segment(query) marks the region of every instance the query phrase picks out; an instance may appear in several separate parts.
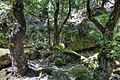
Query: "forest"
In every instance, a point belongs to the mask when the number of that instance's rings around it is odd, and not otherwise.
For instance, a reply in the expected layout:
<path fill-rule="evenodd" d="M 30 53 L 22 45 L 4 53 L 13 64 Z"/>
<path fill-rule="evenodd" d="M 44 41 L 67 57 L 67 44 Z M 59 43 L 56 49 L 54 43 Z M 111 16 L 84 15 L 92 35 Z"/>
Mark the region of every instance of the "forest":
<path fill-rule="evenodd" d="M 0 0 L 0 80 L 120 80 L 120 0 Z"/>

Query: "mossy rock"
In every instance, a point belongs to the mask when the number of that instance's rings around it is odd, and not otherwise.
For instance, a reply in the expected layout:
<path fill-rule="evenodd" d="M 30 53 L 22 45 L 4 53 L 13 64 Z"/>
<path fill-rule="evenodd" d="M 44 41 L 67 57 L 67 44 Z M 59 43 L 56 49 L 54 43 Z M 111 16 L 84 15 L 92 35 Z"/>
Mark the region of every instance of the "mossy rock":
<path fill-rule="evenodd" d="M 44 68 L 40 70 L 37 72 L 39 73 L 51 75 L 52 73 L 52 68 Z"/>
<path fill-rule="evenodd" d="M 54 61 L 56 66 L 61 66 L 65 64 L 62 58 L 58 58 Z"/>
<path fill-rule="evenodd" d="M 55 44 L 57 45 L 53 45 L 52 48 L 53 50 L 57 50 L 64 51 L 65 47 L 60 44 Z"/>
<path fill-rule="evenodd" d="M 10 66 L 11 62 L 10 57 L 9 53 L 10 54 L 9 50 L 7 49 L 0 48 L 0 69 Z"/>
<path fill-rule="evenodd" d="M 87 74 L 90 72 L 87 71 L 85 67 L 81 66 L 75 66 L 70 72 L 75 78 L 76 76 L 75 80 L 90 80 L 90 76 Z"/>
<path fill-rule="evenodd" d="M 27 57 L 27 58 L 31 60 L 38 59 L 42 56 L 41 55 L 39 51 L 39 50 L 34 49 L 30 52 L 25 52 L 25 54 Z"/>
<path fill-rule="evenodd" d="M 67 71 L 57 71 L 59 72 L 54 75 L 53 76 L 52 80 L 71 80 L 69 77 L 69 72 Z"/>

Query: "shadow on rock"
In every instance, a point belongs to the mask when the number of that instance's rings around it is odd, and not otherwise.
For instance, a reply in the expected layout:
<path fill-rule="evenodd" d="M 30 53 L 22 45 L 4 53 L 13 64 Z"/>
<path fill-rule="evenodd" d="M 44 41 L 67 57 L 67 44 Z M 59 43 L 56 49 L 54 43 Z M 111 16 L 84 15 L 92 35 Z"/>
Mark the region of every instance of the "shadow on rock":
<path fill-rule="evenodd" d="M 39 75 L 38 71 L 36 71 L 32 69 L 28 69 L 26 72 L 26 75 L 24 76 L 29 77 L 38 77 Z"/>

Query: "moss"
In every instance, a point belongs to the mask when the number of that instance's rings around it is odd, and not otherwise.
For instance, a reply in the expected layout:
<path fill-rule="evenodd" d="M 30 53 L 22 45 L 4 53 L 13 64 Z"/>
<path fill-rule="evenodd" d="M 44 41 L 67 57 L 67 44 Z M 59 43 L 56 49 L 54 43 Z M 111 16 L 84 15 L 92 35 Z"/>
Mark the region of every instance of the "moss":
<path fill-rule="evenodd" d="M 76 76 L 75 80 L 90 80 L 90 78 L 88 74 L 88 71 L 83 67 L 79 66 L 75 66 L 70 72 L 73 76 L 74 75 L 75 78 Z"/>
<path fill-rule="evenodd" d="M 11 63 L 10 56 L 7 54 L 6 54 L 0 57 L 0 69 L 4 68 L 10 65 Z"/>
<path fill-rule="evenodd" d="M 39 51 L 40 50 L 35 49 L 31 49 L 29 52 L 25 52 L 25 54 L 27 57 L 27 58 L 31 60 L 38 59 L 42 56 L 41 55 Z"/>
<path fill-rule="evenodd" d="M 53 46 L 52 47 L 53 50 L 57 50 L 64 51 L 64 47 L 62 45 L 58 44 L 57 44 Z"/>
<path fill-rule="evenodd" d="M 66 71 L 60 71 L 54 75 L 52 80 L 71 80 L 68 75 L 69 73 Z"/>
<path fill-rule="evenodd" d="M 52 73 L 52 68 L 45 68 L 40 70 L 37 72 L 39 73 L 51 75 Z"/>
<path fill-rule="evenodd" d="M 64 62 L 62 58 L 58 58 L 54 61 L 56 66 L 60 66 L 64 65 Z"/>

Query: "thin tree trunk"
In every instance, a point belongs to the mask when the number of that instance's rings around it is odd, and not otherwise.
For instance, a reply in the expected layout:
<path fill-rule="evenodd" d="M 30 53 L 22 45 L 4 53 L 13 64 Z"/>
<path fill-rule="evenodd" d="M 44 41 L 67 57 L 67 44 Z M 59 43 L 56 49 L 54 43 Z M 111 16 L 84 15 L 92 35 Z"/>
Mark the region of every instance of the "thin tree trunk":
<path fill-rule="evenodd" d="M 69 18 L 69 17 L 71 13 L 71 9 L 72 5 L 71 4 L 71 0 L 69 0 L 68 4 L 69 2 L 69 8 L 68 13 L 65 19 L 61 25 L 60 27 L 60 25 L 58 26 L 57 22 L 58 22 L 57 18 L 58 20 L 59 7 L 59 0 L 57 0 L 56 3 L 56 7 L 54 15 L 54 45 L 57 44 L 59 44 L 60 40 L 60 34 L 65 24 Z"/>
<path fill-rule="evenodd" d="M 47 25 L 48 27 L 48 37 L 49 41 L 48 39 L 49 47 L 51 47 L 51 31 L 49 21 L 49 13 L 48 15 Z"/>
<path fill-rule="evenodd" d="M 58 20 L 59 8 L 59 0 L 55 0 L 56 4 L 55 7 L 54 20 L 54 38 L 53 42 L 54 40 L 53 45 L 54 45 L 59 43 L 59 39 L 58 30 L 59 32 L 58 28 L 59 30 L 58 25 Z"/>
<path fill-rule="evenodd" d="M 14 27 L 10 35 L 10 43 L 11 43 L 14 45 L 10 47 L 10 52 L 12 64 L 12 66 L 17 68 L 16 72 L 21 75 L 24 75 L 26 71 L 28 68 L 27 59 L 25 58 L 23 46 L 23 42 L 25 38 L 26 24 L 23 11 L 23 0 L 13 0 L 13 15 L 14 23 Z"/>

